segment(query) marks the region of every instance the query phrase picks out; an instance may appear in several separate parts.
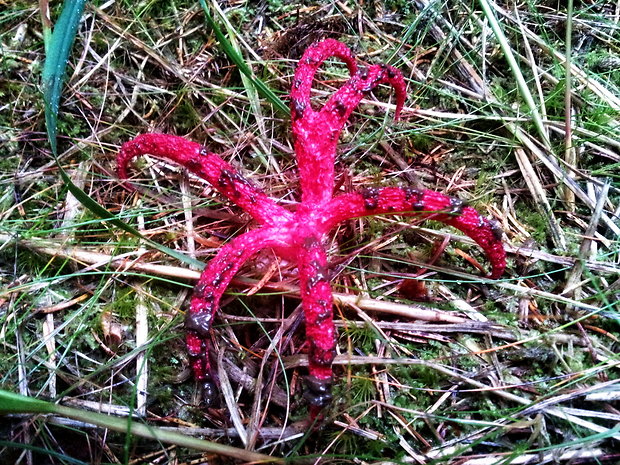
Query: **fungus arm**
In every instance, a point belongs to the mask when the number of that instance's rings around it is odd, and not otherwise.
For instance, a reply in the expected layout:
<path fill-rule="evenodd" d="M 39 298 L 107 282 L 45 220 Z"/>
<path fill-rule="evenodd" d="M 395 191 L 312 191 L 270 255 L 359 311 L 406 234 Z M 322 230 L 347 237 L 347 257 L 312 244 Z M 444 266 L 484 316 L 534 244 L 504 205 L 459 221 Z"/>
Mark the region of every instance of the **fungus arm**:
<path fill-rule="evenodd" d="M 395 89 L 397 100 L 396 117 L 398 117 L 406 96 L 405 84 L 401 74 L 397 69 L 384 65 L 375 65 L 358 69 L 349 49 L 339 42 L 328 40 L 309 48 L 302 58 L 295 74 L 291 96 L 292 131 L 294 135 L 295 150 L 299 168 L 303 203 L 321 204 L 332 198 L 334 185 L 334 163 L 337 143 L 341 132 L 346 122 L 363 97 L 381 83 L 387 83 Z M 346 62 L 352 77 L 335 93 L 318 112 L 311 107 L 310 98 L 311 85 L 318 66 L 329 56 L 337 56 Z"/>
<path fill-rule="evenodd" d="M 506 253 L 501 241 L 502 235 L 502 230 L 496 222 L 482 216 L 474 209 L 465 205 L 461 200 L 430 190 L 421 190 L 410 188 L 389 187 L 380 189 L 374 188 L 367 188 L 360 191 L 341 195 L 333 199 L 324 209 L 325 229 L 329 230 L 340 222 L 352 218 L 381 214 L 398 214 L 436 220 L 460 230 L 475 241 L 484 251 L 491 265 L 492 270 L 488 277 L 494 279 L 499 278 L 504 272 L 506 265 Z"/>
<path fill-rule="evenodd" d="M 333 300 L 330 283 L 326 252 L 319 238 L 314 236 L 306 238 L 299 248 L 298 257 L 298 264 L 302 305 L 304 311 L 306 331 L 306 339 L 308 343 L 309 375 L 306 379 L 307 389 L 305 395 L 311 406 L 311 416 L 315 417 L 321 409 L 332 401 L 331 386 L 333 382 L 332 373 L 332 363 L 335 355 L 336 339 L 336 332 L 333 320 Z"/>
<path fill-rule="evenodd" d="M 336 40 L 328 39 L 324 41 L 315 43 L 306 50 L 297 65 L 291 90 L 291 101 L 302 105 L 311 111 L 311 106 L 310 101 L 312 84 L 317 71 L 324 61 L 331 57 L 336 57 L 342 60 L 347 66 L 351 75 L 355 74 L 357 70 L 357 65 L 350 49 L 344 44 Z M 295 105 L 291 105 L 291 111 L 294 113 L 296 109 Z"/>
<path fill-rule="evenodd" d="M 261 224 L 274 224 L 282 220 L 288 220 L 292 217 L 291 213 L 279 206 L 263 192 L 247 180 L 231 165 L 199 144 L 177 136 L 162 134 L 151 133 L 140 135 L 122 145 L 117 157 L 118 174 L 121 179 L 127 179 L 127 167 L 131 159 L 146 154 L 150 154 L 156 157 L 167 159 L 180 165 L 209 182 L 216 190 L 247 212 Z"/>
<path fill-rule="evenodd" d="M 221 298 L 234 276 L 245 262 L 262 249 L 281 245 L 280 233 L 274 228 L 259 228 L 248 232 L 234 239 L 222 247 L 217 254 L 207 265 L 194 289 L 189 308 L 185 320 L 186 340 L 192 368 L 195 379 L 203 383 L 203 398 L 207 404 L 212 403 L 216 391 L 211 368 L 209 355 L 210 349 L 210 333 L 213 319 L 219 307 Z"/>

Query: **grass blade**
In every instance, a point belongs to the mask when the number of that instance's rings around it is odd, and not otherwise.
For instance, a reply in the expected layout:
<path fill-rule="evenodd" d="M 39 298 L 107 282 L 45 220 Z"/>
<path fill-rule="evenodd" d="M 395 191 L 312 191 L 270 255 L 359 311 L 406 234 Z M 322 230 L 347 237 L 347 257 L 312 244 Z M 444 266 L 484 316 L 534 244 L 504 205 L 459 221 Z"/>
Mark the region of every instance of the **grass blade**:
<path fill-rule="evenodd" d="M 213 31 L 224 52 L 243 74 L 249 78 L 251 82 L 260 94 L 265 98 L 281 113 L 288 116 L 290 112 L 288 107 L 263 81 L 256 77 L 251 69 L 246 63 L 242 55 L 236 49 L 223 32 L 212 16 L 205 0 L 200 0 L 208 25 Z"/>
<path fill-rule="evenodd" d="M 80 188 L 74 184 L 61 165 L 58 159 L 57 136 L 57 129 L 59 104 L 63 88 L 67 65 L 79 22 L 83 12 L 86 0 L 66 0 L 62 11 L 46 46 L 47 53 L 42 74 L 42 86 L 45 105 L 45 112 L 46 126 L 53 157 L 56 161 L 61 178 L 72 194 L 87 208 L 97 215 L 121 229 L 141 239 L 154 248 L 184 263 L 201 268 L 205 265 L 194 259 L 155 242 L 143 236 L 139 231 L 120 219 L 103 207 Z"/>
<path fill-rule="evenodd" d="M 86 1 L 87 0 L 66 0 L 59 18 L 52 34 L 47 36 L 49 40 L 45 47 L 47 52 L 42 75 L 42 84 L 45 103 L 45 113 L 48 136 L 54 156 L 57 156 L 57 118 L 59 106 L 69 54 L 71 50 Z"/>
<path fill-rule="evenodd" d="M 261 463 L 284 463 L 282 459 L 271 457 L 266 455 L 191 437 L 175 432 L 147 425 L 128 418 L 115 417 L 95 412 L 81 410 L 63 406 L 37 399 L 27 397 L 7 391 L 0 390 L 0 414 L 21 414 L 25 413 L 44 414 L 54 414 L 95 425 L 122 433 L 132 432 L 133 435 L 149 439 L 191 448 L 224 456 L 231 457 L 248 462 Z"/>
<path fill-rule="evenodd" d="M 513 53 L 510 45 L 494 13 L 490 0 L 480 0 L 481 6 L 495 36 L 498 41 L 515 79 L 518 87 L 525 101 L 537 130 L 542 140 L 547 147 L 550 147 L 550 142 L 545 129 L 544 124 L 532 94 Z"/>

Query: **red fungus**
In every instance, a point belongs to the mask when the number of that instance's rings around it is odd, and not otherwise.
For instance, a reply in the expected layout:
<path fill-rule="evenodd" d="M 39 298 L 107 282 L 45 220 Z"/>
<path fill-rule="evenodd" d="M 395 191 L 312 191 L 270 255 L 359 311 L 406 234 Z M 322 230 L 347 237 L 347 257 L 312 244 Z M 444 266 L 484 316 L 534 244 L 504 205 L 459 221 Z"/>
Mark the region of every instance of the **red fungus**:
<path fill-rule="evenodd" d="M 246 261 L 263 248 L 271 248 L 278 254 L 297 263 L 309 351 L 309 374 L 306 378 L 307 390 L 304 397 L 309 401 L 313 418 L 331 401 L 332 363 L 335 354 L 336 332 L 332 318 L 332 298 L 327 257 L 324 243 L 328 232 L 339 223 L 352 218 L 383 214 L 396 214 L 440 221 L 460 230 L 475 241 L 484 250 L 491 264 L 490 278 L 498 278 L 505 270 L 505 253 L 501 240 L 502 232 L 495 221 L 485 218 L 459 200 L 434 191 L 404 187 L 366 188 L 334 197 L 334 160 L 339 136 L 350 115 L 365 95 L 382 83 L 389 84 L 396 92 L 396 119 L 402 108 L 406 95 L 405 83 L 399 70 L 387 65 L 373 65 L 359 69 L 349 48 L 335 40 L 326 40 L 307 48 L 297 67 L 292 86 L 290 102 L 295 151 L 299 168 L 302 200 L 292 212 L 281 207 L 245 178 L 232 166 L 200 145 L 177 136 L 158 134 L 143 134 L 124 144 L 117 157 L 119 177 L 127 179 L 127 165 L 132 158 L 145 154 L 167 159 L 179 164 L 206 180 L 224 196 L 250 214 L 260 226 L 227 243 L 208 264 L 194 290 L 185 322 L 186 341 L 195 378 L 202 383 L 204 402 L 212 402 L 216 392 L 209 356 L 209 332 L 222 295 L 235 274 Z M 323 62 L 334 55 L 346 63 L 351 76 L 347 82 L 331 96 L 320 110 L 311 108 L 310 93 L 316 71 Z"/>

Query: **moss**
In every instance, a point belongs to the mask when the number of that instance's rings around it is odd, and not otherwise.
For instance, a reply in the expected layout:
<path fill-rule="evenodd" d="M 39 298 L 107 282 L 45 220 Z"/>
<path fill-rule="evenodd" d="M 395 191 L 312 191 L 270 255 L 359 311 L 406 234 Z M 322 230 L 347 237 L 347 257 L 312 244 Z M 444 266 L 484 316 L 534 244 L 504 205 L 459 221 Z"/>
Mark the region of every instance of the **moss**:
<path fill-rule="evenodd" d="M 549 225 L 547 218 L 540 213 L 536 208 L 528 208 L 524 205 L 517 213 L 521 223 L 527 225 L 528 231 L 536 242 L 538 244 L 543 245 L 547 244 L 547 241 Z"/>

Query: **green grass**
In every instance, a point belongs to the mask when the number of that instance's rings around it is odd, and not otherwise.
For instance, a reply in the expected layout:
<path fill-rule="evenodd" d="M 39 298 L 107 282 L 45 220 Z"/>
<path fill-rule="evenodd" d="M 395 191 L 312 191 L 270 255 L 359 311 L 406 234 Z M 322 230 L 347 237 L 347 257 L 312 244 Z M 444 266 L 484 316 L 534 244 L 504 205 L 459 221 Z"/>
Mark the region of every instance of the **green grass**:
<path fill-rule="evenodd" d="M 0 11 L 0 385 L 0 412 L 12 414 L 0 420 L 0 463 L 168 463 L 212 460 L 213 453 L 251 462 L 245 448 L 292 462 L 323 455 L 325 462 L 464 464 L 509 464 L 520 458 L 536 464 L 550 453 L 562 464 L 588 453 L 581 463 L 612 463 L 620 433 L 612 393 L 617 391 L 620 358 L 619 167 L 620 161 L 618 37 L 607 3 L 576 4 L 569 23 L 565 4 L 530 2 L 516 6 L 492 2 L 311 2 L 300 8 L 279 0 L 230 4 L 207 2 L 211 26 L 199 1 L 87 3 L 67 64 L 66 83 L 60 86 L 63 69 L 48 66 L 58 50 L 32 2 L 8 2 Z M 354 115 L 341 137 L 336 170 L 341 191 L 364 185 L 403 185 L 409 182 L 455 195 L 502 223 L 509 252 L 509 270 L 499 282 L 483 281 L 473 261 L 486 265 L 479 248 L 455 235 L 431 264 L 449 230 L 433 222 L 420 224 L 394 217 L 348 222 L 334 232 L 331 252 L 334 292 L 369 297 L 373 305 L 335 306 L 340 335 L 334 402 L 321 429 L 310 431 L 304 424 L 308 409 L 302 398 L 305 347 L 293 265 L 280 261 L 266 286 L 250 297 L 245 295 L 270 269 L 274 255 L 261 255 L 238 274 L 245 281 L 226 294 L 213 337 L 229 389 L 216 409 L 199 408 L 197 385 L 190 379 L 181 326 L 196 272 L 226 241 L 251 227 L 247 218 L 200 181 L 152 159 L 141 158 L 132 171 L 139 192 L 128 192 L 116 181 L 114 157 L 120 145 L 137 134 L 155 130 L 186 136 L 221 154 L 274 197 L 288 204 L 298 199 L 298 182 L 286 102 L 294 66 L 308 42 L 330 36 L 344 41 L 367 63 L 393 63 L 406 75 L 409 95 L 401 122 L 370 98 Z M 318 75 L 316 105 L 348 74 L 336 59 L 328 61 Z M 610 182 L 602 219 L 591 226 L 595 204 L 603 183 Z M 57 121 L 57 154 L 53 153 L 46 134 L 47 122 Z M 400 285 L 404 279 L 418 279 L 421 301 Z M 439 321 L 420 323 L 418 310 L 438 311 Z M 409 317 L 387 313 L 393 303 L 409 310 Z M 52 2 L 52 22 L 57 25 L 63 5 Z M 46 85 L 47 108 L 40 90 L 42 74 L 54 85 Z M 394 101 L 386 89 L 377 90 L 378 101 Z M 222 450 L 194 435 L 235 447 Z M 573 65 L 572 79 L 566 79 L 566 56 Z M 94 415 L 95 409 L 121 417 Z M 126 435 L 130 411 L 136 414 Z"/>

